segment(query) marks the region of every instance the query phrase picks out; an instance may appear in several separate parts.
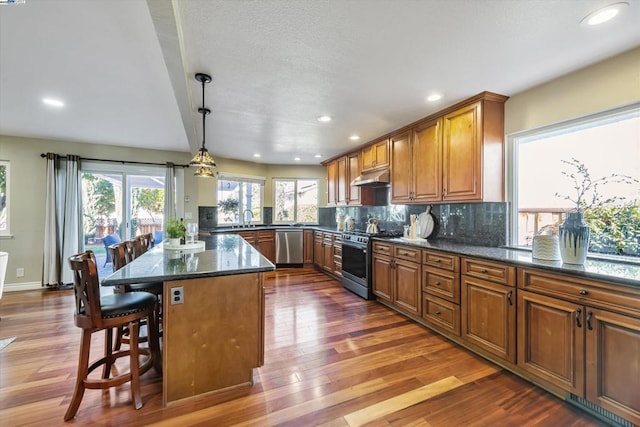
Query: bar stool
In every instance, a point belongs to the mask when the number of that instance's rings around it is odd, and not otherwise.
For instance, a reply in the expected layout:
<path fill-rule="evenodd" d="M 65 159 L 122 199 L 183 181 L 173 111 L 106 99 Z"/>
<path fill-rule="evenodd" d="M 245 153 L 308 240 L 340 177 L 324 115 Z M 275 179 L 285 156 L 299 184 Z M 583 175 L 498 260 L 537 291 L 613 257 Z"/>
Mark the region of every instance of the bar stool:
<path fill-rule="evenodd" d="M 157 303 L 154 311 L 156 331 L 159 338 L 163 335 L 160 329 L 162 318 L 162 300 L 163 282 L 131 284 L 120 286 L 115 292 L 121 293 L 136 292 L 147 292 L 155 295 Z M 113 272 L 123 267 L 135 258 L 135 253 L 141 254 L 140 244 L 133 241 L 126 241 L 110 246 L 108 249 L 113 261 Z M 118 328 L 114 345 L 114 350 L 120 350 L 122 344 L 129 344 L 129 335 L 130 331 L 125 327 Z M 146 334 L 139 337 L 139 342 L 147 342 L 148 338 Z M 158 363 L 156 370 L 161 373 L 161 367 Z"/>
<path fill-rule="evenodd" d="M 158 339 L 154 336 L 150 336 L 150 348 L 139 348 L 138 335 L 139 324 L 142 319 L 147 319 L 151 335 L 155 333 L 154 318 L 153 312 L 157 301 L 153 295 L 145 293 L 114 294 L 101 297 L 98 275 L 94 255 L 92 250 L 70 257 L 69 261 L 74 274 L 75 313 L 74 317 L 75 325 L 82 329 L 82 334 L 76 383 L 72 400 L 64 417 L 65 422 L 74 418 L 80 405 L 85 389 L 107 389 L 131 381 L 131 394 L 135 409 L 140 409 L 143 405 L 140 393 L 139 377 L 151 368 L 159 353 Z M 125 325 L 131 330 L 129 351 L 113 351 L 111 346 L 113 329 Z M 90 363 L 90 350 L 92 333 L 105 330 L 105 343 L 104 356 Z M 130 371 L 110 378 L 111 369 L 118 358 L 129 356 Z M 89 374 L 100 366 L 103 366 L 102 379 L 88 379 Z M 140 354 L 150 356 L 141 365 L 139 358 Z"/>

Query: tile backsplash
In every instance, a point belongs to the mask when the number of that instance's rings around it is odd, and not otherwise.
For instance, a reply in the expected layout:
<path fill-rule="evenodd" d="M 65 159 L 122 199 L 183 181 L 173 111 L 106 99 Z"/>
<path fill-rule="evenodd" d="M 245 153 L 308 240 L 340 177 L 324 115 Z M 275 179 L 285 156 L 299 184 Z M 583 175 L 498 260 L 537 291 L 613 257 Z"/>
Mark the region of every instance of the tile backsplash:
<path fill-rule="evenodd" d="M 508 241 L 508 220 L 509 204 L 505 202 L 497 203 L 470 203 L 440 204 L 432 205 L 431 212 L 435 223 L 434 230 L 430 238 L 447 240 L 452 242 L 475 245 L 496 247 L 506 245 Z M 400 205 L 345 207 L 319 207 L 319 225 L 331 228 L 337 228 L 336 215 L 340 213 L 355 219 L 357 229 L 366 229 L 367 221 L 373 217 L 379 219 L 379 228 L 384 231 L 392 231 L 403 232 L 403 225 L 408 225 L 411 213 L 418 215 L 426 211 L 429 205 L 425 204 L 417 205 Z M 217 207 L 199 207 L 199 226 L 201 230 L 215 228 L 217 224 Z M 271 224 L 273 208 L 266 206 L 263 210 L 264 224 Z"/>

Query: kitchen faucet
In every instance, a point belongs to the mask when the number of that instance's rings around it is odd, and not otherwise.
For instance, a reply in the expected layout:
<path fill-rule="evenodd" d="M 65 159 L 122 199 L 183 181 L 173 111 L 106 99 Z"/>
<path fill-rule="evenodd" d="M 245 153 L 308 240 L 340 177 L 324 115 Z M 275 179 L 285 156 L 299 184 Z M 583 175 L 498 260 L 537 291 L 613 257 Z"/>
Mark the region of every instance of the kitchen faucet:
<path fill-rule="evenodd" d="M 243 220 L 243 224 L 245 223 L 246 217 L 246 216 L 247 211 L 250 215 L 250 218 L 247 225 L 250 226 L 251 226 L 251 221 L 253 218 L 254 217 L 252 211 L 248 209 L 245 209 L 243 212 L 243 217 L 242 215 Z"/>

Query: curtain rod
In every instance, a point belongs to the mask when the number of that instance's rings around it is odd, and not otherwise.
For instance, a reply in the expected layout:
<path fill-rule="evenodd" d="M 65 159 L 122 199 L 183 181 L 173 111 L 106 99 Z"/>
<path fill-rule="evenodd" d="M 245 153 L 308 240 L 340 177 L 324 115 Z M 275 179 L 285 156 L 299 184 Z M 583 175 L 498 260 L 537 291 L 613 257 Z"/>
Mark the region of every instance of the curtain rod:
<path fill-rule="evenodd" d="M 166 166 L 166 163 L 143 162 L 135 161 L 129 161 L 113 160 L 92 158 L 80 157 L 80 160 L 94 161 L 105 162 L 110 162 L 124 164 L 132 164 L 147 165 L 162 166 Z M 177 167 L 188 168 L 189 166 L 188 164 L 184 165 L 180 164 L 173 164 Z M 58 158 L 65 159 L 68 157 L 66 156 L 56 154 Z M 41 158 L 45 158 L 48 154 L 40 153 Z M 167 162 L 170 163 L 172 162 Z"/>

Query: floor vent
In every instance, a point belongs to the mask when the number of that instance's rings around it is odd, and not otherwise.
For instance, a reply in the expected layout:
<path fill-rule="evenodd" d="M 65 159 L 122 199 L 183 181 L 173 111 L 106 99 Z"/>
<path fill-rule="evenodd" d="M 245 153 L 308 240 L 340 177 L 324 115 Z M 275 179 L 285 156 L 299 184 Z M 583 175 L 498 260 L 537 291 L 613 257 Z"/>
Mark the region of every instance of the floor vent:
<path fill-rule="evenodd" d="M 632 423 L 609 411 L 600 407 L 585 399 L 571 393 L 567 393 L 567 402 L 572 404 L 582 409 L 603 421 L 613 426 L 620 427 L 638 427 L 637 425 Z"/>

